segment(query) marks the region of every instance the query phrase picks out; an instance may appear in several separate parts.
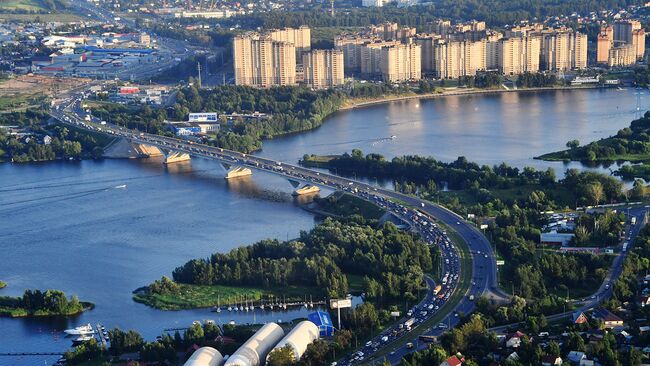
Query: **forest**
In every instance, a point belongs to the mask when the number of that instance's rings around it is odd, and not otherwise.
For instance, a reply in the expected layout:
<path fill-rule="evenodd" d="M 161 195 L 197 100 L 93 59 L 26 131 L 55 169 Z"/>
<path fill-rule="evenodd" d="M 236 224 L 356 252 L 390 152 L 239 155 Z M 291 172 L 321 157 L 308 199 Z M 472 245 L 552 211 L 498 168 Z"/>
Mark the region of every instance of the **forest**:
<path fill-rule="evenodd" d="M 387 223 L 377 227 L 352 221 L 344 222 L 328 219 L 308 232 L 302 232 L 298 239 L 286 243 L 275 240 L 264 240 L 249 246 L 240 247 L 224 254 L 216 253 L 207 259 L 195 259 L 173 270 L 173 280 L 183 284 L 206 285 L 279 287 L 298 285 L 322 289 L 325 295 L 331 297 L 345 296 L 349 290 L 347 275 L 364 276 L 364 290 L 369 298 L 390 300 L 403 299 L 416 300 L 420 289 L 425 287 L 423 276 L 432 271 L 432 249 L 410 233 L 398 230 L 393 224 Z M 166 286 L 149 287 L 149 291 L 168 291 Z"/>
<path fill-rule="evenodd" d="M 21 297 L 10 297 L 6 296 L 0 297 L 0 316 L 20 317 L 35 316 L 47 316 L 60 315 L 64 316 L 75 315 L 80 313 L 92 306 L 90 303 L 83 303 L 75 296 L 68 298 L 63 291 L 56 290 L 47 290 L 43 292 L 39 290 L 26 290 Z"/>
<path fill-rule="evenodd" d="M 586 15 L 593 11 L 608 9 L 617 9 L 640 3 L 633 0 L 571 0 L 560 2 L 551 0 L 514 1 L 502 0 L 440 0 L 416 6 L 402 7 L 390 5 L 379 8 L 356 8 L 338 12 L 332 18 L 327 11 L 295 11 L 291 12 L 279 11 L 255 14 L 234 18 L 233 21 L 251 27 L 266 27 L 270 28 L 295 27 L 306 24 L 312 27 L 337 27 L 364 26 L 389 21 L 408 26 L 423 27 L 429 22 L 437 18 L 443 18 L 455 21 L 467 21 L 475 19 L 485 21 L 490 26 L 496 27 L 514 23 L 522 20 L 543 19 L 550 16 L 569 15 L 575 12 L 579 14 Z"/>

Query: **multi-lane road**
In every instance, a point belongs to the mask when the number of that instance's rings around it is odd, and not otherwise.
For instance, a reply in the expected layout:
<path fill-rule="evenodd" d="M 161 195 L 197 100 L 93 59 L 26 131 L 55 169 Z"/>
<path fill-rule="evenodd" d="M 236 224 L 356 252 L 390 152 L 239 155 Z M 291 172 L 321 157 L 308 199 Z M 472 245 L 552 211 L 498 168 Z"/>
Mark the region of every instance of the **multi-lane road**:
<path fill-rule="evenodd" d="M 471 313 L 474 307 L 473 302 L 469 300 L 470 295 L 476 298 L 482 295 L 501 297 L 505 296 L 498 291 L 495 259 L 488 241 L 481 233 L 459 216 L 448 210 L 416 198 L 354 180 L 305 168 L 301 166 L 219 148 L 180 139 L 143 133 L 108 124 L 102 124 L 85 121 L 82 106 L 83 90 L 75 90 L 66 98 L 58 100 L 52 109 L 52 115 L 63 122 L 126 139 L 133 142 L 157 147 L 164 151 L 171 151 L 187 153 L 193 156 L 207 158 L 281 175 L 288 178 L 322 186 L 346 191 L 371 201 L 387 209 L 408 223 L 421 234 L 424 240 L 431 245 L 437 245 L 441 248 L 442 258 L 442 272 L 448 279 L 440 294 L 433 295 L 435 285 L 431 279 L 427 278 L 429 291 L 422 302 L 412 310 L 414 321 L 418 334 L 426 331 L 416 327 L 420 323 L 435 315 L 440 316 L 439 312 L 458 288 L 458 284 L 462 283 L 459 252 L 447 235 L 447 230 L 454 230 L 469 249 L 472 261 L 472 268 L 466 272 L 472 274 L 471 286 L 456 305 L 444 309 L 446 315 L 443 322 L 452 326 L 458 323 L 458 313 Z M 371 342 L 366 358 L 384 346 L 394 344 L 405 332 L 389 332 L 389 334 L 378 337 L 379 341 Z M 391 355 L 397 361 L 412 348 L 401 347 Z M 436 328 L 431 331 L 436 334 L 444 330 Z"/>

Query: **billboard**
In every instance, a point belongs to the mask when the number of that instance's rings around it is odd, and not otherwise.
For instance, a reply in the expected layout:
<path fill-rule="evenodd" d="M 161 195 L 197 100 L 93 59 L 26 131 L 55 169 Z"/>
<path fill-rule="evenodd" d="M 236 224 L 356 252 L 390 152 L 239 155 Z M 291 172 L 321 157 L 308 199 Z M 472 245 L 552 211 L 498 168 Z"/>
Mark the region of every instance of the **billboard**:
<path fill-rule="evenodd" d="M 351 299 L 333 299 L 331 300 L 330 301 L 330 307 L 333 309 L 350 308 L 352 305 Z"/>

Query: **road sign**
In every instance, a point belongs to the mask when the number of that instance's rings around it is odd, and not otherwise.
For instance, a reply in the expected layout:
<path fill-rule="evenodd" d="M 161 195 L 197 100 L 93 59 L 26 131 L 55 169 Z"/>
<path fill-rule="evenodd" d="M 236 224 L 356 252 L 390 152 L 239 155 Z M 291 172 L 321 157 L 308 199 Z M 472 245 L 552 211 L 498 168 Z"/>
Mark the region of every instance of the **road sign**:
<path fill-rule="evenodd" d="M 331 300 L 330 301 L 330 307 L 333 309 L 349 308 L 353 305 L 351 299 L 333 299 Z"/>

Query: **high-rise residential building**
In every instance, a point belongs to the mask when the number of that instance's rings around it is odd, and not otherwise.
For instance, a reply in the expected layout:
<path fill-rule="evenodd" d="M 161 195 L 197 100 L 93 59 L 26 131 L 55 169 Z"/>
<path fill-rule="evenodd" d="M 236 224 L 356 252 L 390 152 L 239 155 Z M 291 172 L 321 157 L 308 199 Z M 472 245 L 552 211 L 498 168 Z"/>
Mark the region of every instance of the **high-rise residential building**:
<path fill-rule="evenodd" d="M 420 45 L 421 49 L 421 65 L 423 73 L 431 73 L 435 70 L 434 47 L 434 43 L 436 40 L 441 38 L 441 36 L 433 33 L 431 34 L 422 34 L 417 36 L 414 40 L 416 44 Z"/>
<path fill-rule="evenodd" d="M 360 71 L 363 76 L 369 78 L 375 78 L 381 75 L 381 71 L 382 53 L 382 49 L 386 47 L 398 46 L 402 43 L 398 41 L 380 41 L 364 44 L 361 48 L 361 64 Z"/>
<path fill-rule="evenodd" d="M 608 61 L 607 66 L 612 67 L 626 66 L 633 65 L 637 60 L 637 55 L 635 47 L 631 44 L 621 44 L 623 45 L 613 47 L 609 49 Z"/>
<path fill-rule="evenodd" d="M 499 67 L 499 41 L 503 38 L 503 34 L 499 32 L 488 32 L 486 35 L 486 57 L 485 55 L 486 63 L 486 70 L 497 70 Z"/>
<path fill-rule="evenodd" d="M 314 50 L 303 55 L 303 70 L 305 83 L 316 89 L 322 89 L 344 84 L 344 58 L 343 51 L 339 50 Z"/>
<path fill-rule="evenodd" d="M 451 21 L 439 19 L 427 24 L 428 28 L 428 31 L 434 33 L 438 35 L 445 35 L 451 31 L 452 27 Z"/>
<path fill-rule="evenodd" d="M 343 35 L 335 38 L 335 49 L 343 51 L 345 67 L 346 72 L 355 73 L 360 72 L 362 60 L 362 49 L 365 44 L 375 42 L 381 42 L 380 38 L 376 36 L 356 35 Z"/>
<path fill-rule="evenodd" d="M 370 26 L 369 31 L 372 35 L 376 35 L 384 40 L 401 40 L 407 43 L 408 39 L 415 36 L 417 33 L 416 29 L 411 27 L 401 27 L 396 23 L 387 22 L 382 24 Z"/>
<path fill-rule="evenodd" d="M 541 36 L 532 34 L 527 36 L 523 35 L 500 39 L 498 42 L 497 50 L 498 68 L 501 73 L 507 75 L 514 75 L 529 72 L 538 72 L 540 68 L 540 62 L 541 44 L 542 40 Z"/>
<path fill-rule="evenodd" d="M 613 48 L 614 36 L 614 29 L 611 25 L 602 27 L 598 35 L 597 40 L 597 47 L 596 62 L 599 64 L 608 64 L 609 58 L 609 51 L 612 46 Z"/>
<path fill-rule="evenodd" d="M 541 67 L 543 70 L 558 71 L 563 71 L 586 68 L 587 64 L 587 36 L 579 32 L 575 32 L 571 30 L 550 30 L 552 31 L 542 33 Z"/>
<path fill-rule="evenodd" d="M 600 64 L 605 64 L 611 67 L 618 66 L 627 66 L 635 64 L 637 60 L 643 59 L 645 52 L 645 31 L 641 26 L 640 22 L 633 20 L 622 20 L 608 26 L 603 26 L 597 40 L 597 56 L 596 61 Z M 634 59 L 630 56 L 634 52 Z"/>
<path fill-rule="evenodd" d="M 399 44 L 387 46 L 381 48 L 381 63 L 380 67 L 383 81 L 388 82 L 411 81 L 421 79 L 421 48 L 418 44 L 412 43 L 410 44 Z"/>
<path fill-rule="evenodd" d="M 640 60 L 644 58 L 645 50 L 645 30 L 641 28 L 642 29 L 637 29 L 632 32 L 632 45 L 635 50 L 636 58 Z"/>
<path fill-rule="evenodd" d="M 272 40 L 279 42 L 285 42 L 294 44 L 296 51 L 296 59 L 297 63 L 302 62 L 302 54 L 311 50 L 311 29 L 307 26 L 302 26 L 298 28 L 287 28 L 268 31 L 268 34 Z"/>
<path fill-rule="evenodd" d="M 635 20 L 623 20 L 621 21 L 616 21 L 613 25 L 613 36 L 615 42 L 622 42 L 627 44 L 631 44 L 633 40 L 633 31 L 642 29 L 640 22 Z"/>
<path fill-rule="evenodd" d="M 265 88 L 273 86 L 286 85 L 294 85 L 296 82 L 296 57 L 295 47 L 293 43 L 275 41 L 266 35 L 261 35 L 257 33 L 249 33 L 244 35 L 238 36 L 233 39 L 233 56 L 235 75 L 235 83 L 238 85 L 245 85 Z"/>
<path fill-rule="evenodd" d="M 438 40 L 434 43 L 434 58 L 435 62 L 434 73 L 437 78 L 456 78 L 476 75 L 477 71 L 481 71 L 486 69 L 486 40 L 485 39 L 476 42 L 466 41 Z"/>
<path fill-rule="evenodd" d="M 384 4 L 384 0 L 362 0 L 362 6 L 365 7 L 382 7 Z"/>

